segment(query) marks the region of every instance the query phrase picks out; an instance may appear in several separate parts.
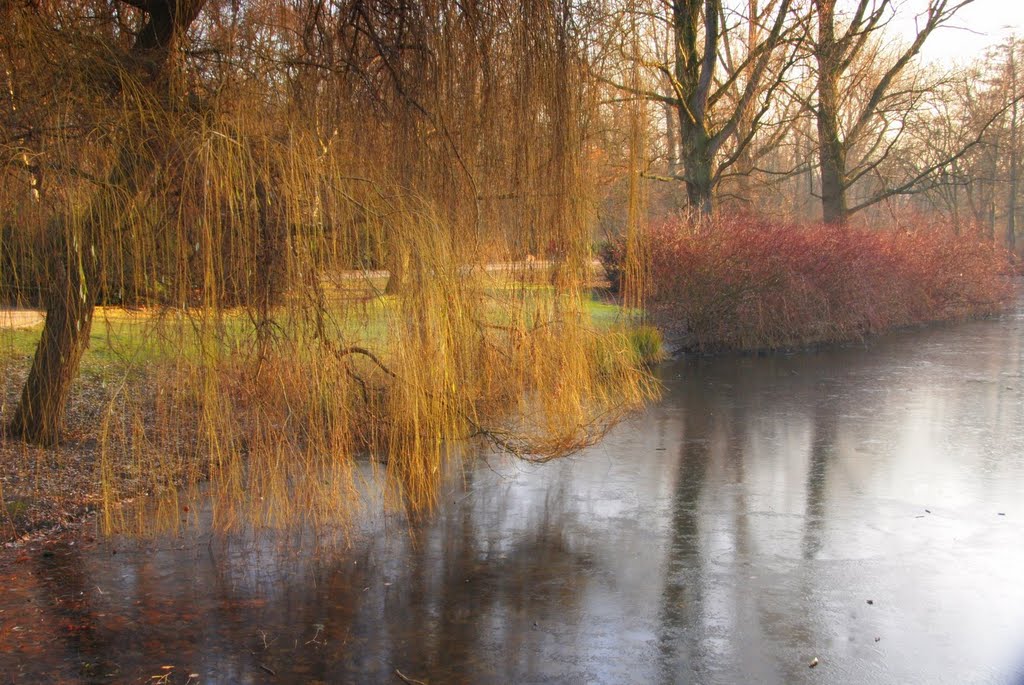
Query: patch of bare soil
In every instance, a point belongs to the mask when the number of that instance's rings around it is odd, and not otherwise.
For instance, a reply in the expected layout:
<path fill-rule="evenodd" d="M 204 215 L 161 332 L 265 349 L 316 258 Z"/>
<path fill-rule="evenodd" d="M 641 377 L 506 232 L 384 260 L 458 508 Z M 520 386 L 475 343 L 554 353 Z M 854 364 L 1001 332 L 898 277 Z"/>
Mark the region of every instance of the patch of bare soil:
<path fill-rule="evenodd" d="M 98 465 L 99 453 L 98 435 L 102 413 L 108 404 L 110 389 L 97 377 L 83 375 L 75 382 L 60 444 L 54 447 L 33 446 L 16 439 L 0 436 L 0 542 L 10 547 L 37 538 L 55 534 L 78 523 L 91 512 L 96 511 L 101 503 L 101 489 Z M 0 371 L 5 379 L 0 409 L 0 422 L 5 426 L 16 405 L 29 364 L 29 360 L 5 360 L 0 363 Z"/>

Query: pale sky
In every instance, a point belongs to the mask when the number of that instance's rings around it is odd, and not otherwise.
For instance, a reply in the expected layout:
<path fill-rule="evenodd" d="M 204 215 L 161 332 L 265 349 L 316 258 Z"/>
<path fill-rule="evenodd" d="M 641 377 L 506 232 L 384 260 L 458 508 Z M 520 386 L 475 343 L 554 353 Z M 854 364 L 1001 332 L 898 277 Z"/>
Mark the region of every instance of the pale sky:
<path fill-rule="evenodd" d="M 977 0 L 960 10 L 947 26 L 936 30 L 922 48 L 922 57 L 928 61 L 950 63 L 955 62 L 966 63 L 984 55 L 985 48 L 999 43 L 1014 33 L 1020 38 L 1024 38 L 1024 0 Z M 899 16 L 891 28 L 904 34 L 910 38 L 914 32 L 914 16 L 926 8 L 929 0 L 906 0 L 900 5 Z"/>

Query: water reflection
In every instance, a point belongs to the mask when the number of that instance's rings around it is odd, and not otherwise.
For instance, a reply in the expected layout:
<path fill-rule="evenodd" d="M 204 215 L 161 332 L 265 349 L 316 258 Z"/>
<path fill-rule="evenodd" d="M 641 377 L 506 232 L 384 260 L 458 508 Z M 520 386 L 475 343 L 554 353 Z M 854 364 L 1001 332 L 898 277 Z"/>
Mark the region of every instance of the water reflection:
<path fill-rule="evenodd" d="M 5 591 L 0 600 L 0 682 L 147 682 L 171 672 L 171 682 L 230 683 L 297 682 L 398 682 L 395 671 L 428 682 L 733 683 L 913 683 L 1010 682 L 1024 658 L 1024 590 L 1018 578 L 1024 555 L 1019 494 L 1024 484 L 1024 416 L 1020 316 L 948 328 L 895 335 L 871 346 L 787 357 L 721 359 L 665 368 L 666 400 L 580 457 L 538 468 L 499 460 L 452 477 L 440 512 L 411 526 L 399 516 L 368 516 L 338 541 L 315 539 L 306 534 L 170 540 L 144 545 L 63 540 L 1 570 Z"/>
<path fill-rule="evenodd" d="M 834 403 L 827 396 L 818 398 L 811 412 L 809 462 L 806 479 L 806 512 L 804 517 L 805 529 L 803 544 L 803 558 L 808 560 L 815 559 L 822 546 L 822 528 L 826 518 L 825 503 L 826 485 L 829 472 L 829 463 L 836 445 L 837 421 Z"/>
<path fill-rule="evenodd" d="M 116 673 L 116 668 L 110 658 L 111 646 L 104 633 L 97 629 L 95 612 L 92 606 L 91 595 L 80 546 L 61 541 L 35 556 L 33 573 L 38 583 L 37 605 L 43 615 L 40 620 L 58 628 L 61 645 L 53 644 L 56 651 L 64 657 L 69 670 L 77 671 L 77 675 L 88 680 Z"/>
<path fill-rule="evenodd" d="M 661 666 L 661 677 L 664 682 L 679 682 L 685 674 L 687 680 L 697 678 L 704 669 L 701 644 L 705 637 L 704 630 L 692 628 L 705 626 L 704 590 L 706 586 L 704 560 L 700 553 L 700 499 L 708 466 L 714 417 L 708 414 L 688 412 L 682 416 L 683 431 L 678 442 L 679 455 L 671 507 L 671 521 L 659 624 L 659 647 Z"/>

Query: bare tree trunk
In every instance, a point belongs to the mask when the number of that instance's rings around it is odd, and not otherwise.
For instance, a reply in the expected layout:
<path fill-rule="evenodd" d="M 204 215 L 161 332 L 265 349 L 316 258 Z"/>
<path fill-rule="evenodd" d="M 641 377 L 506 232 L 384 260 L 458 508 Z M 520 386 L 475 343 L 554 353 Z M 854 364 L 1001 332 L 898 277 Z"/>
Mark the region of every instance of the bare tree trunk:
<path fill-rule="evenodd" d="M 676 113 L 673 107 L 668 104 L 663 104 L 664 115 L 666 122 L 667 167 L 669 176 L 674 178 L 678 173 L 679 161 L 678 157 L 679 149 L 678 137 L 676 132 L 678 124 L 675 119 Z"/>
<path fill-rule="evenodd" d="M 711 216 L 713 209 L 713 166 L 711 142 L 703 127 L 691 126 L 684 129 L 684 135 L 682 139 L 682 154 L 685 171 L 685 182 L 689 206 L 700 211 L 703 216 Z"/>
<path fill-rule="evenodd" d="M 952 185 L 951 183 L 953 224 L 954 230 L 957 235 L 961 234 L 960 219 L 960 204 L 959 181 L 960 176 L 958 160 L 954 160 L 952 164 Z"/>
<path fill-rule="evenodd" d="M 988 238 L 994 242 L 996 239 L 995 227 L 996 219 L 996 206 L 995 193 L 993 189 L 992 197 L 990 201 L 988 227 Z"/>
<path fill-rule="evenodd" d="M 719 25 L 720 0 L 674 0 L 672 7 L 672 23 L 674 46 L 674 76 L 677 82 L 683 85 L 687 102 L 676 107 L 679 127 L 680 143 L 679 162 L 683 169 L 689 207 L 708 217 L 713 211 L 713 151 L 706 113 L 717 62 L 717 47 L 719 39 Z M 704 46 L 699 45 L 702 23 L 704 31 Z M 703 18 L 701 14 L 702 3 L 704 7 Z"/>
<path fill-rule="evenodd" d="M 739 117 L 734 135 L 738 148 L 735 161 L 736 194 L 739 200 L 751 205 L 754 200 L 751 185 L 751 180 L 754 169 L 754 160 L 752 146 L 743 144 L 752 133 L 756 123 L 753 108 L 746 108 Z M 760 14 L 758 7 L 758 0 L 748 0 L 747 32 L 745 49 L 748 55 L 756 49 L 760 41 L 761 27 L 757 20 Z M 749 61 L 744 71 L 745 81 L 749 82 L 754 76 L 755 64 Z"/>
<path fill-rule="evenodd" d="M 1009 186 L 1007 208 L 1006 247 L 1011 251 L 1015 251 L 1015 244 L 1018 178 L 1018 113 L 1017 84 L 1015 68 L 1015 57 L 1016 41 L 1010 40 L 1008 66 L 1010 71 L 1011 89 L 1011 103 L 1010 150 Z"/>
<path fill-rule="evenodd" d="M 817 0 L 819 37 L 816 49 L 816 57 L 818 65 L 818 103 L 816 114 L 820 156 L 822 215 L 825 223 L 840 225 L 847 223 L 849 213 L 846 192 L 846 151 L 839 129 L 839 116 L 838 79 L 840 68 L 840 51 L 834 36 L 834 0 Z"/>
<path fill-rule="evenodd" d="M 975 0 L 931 0 L 921 16 L 923 22 L 914 39 L 870 87 L 870 93 L 858 111 L 843 111 L 846 131 L 840 131 L 840 98 L 838 92 L 841 77 L 867 44 L 869 35 L 886 25 L 886 13 L 892 9 L 892 3 L 860 0 L 855 4 L 847 26 L 837 39 L 835 28 L 835 0 L 814 0 L 818 22 L 818 35 L 814 50 L 818 68 L 818 102 L 815 111 L 818 127 L 822 184 L 822 211 L 824 222 L 832 224 L 845 224 L 852 213 L 907 190 L 935 171 L 937 166 L 899 189 L 883 187 L 872 193 L 866 193 L 853 207 L 849 203 L 848 192 L 852 183 L 847 168 L 847 152 L 855 146 L 878 119 L 881 108 L 897 79 L 910 62 L 916 58 L 924 43 L 935 29 L 947 22 L 961 9 Z"/>
<path fill-rule="evenodd" d="M 845 177 L 845 151 L 836 131 L 835 119 L 818 114 L 818 128 L 820 140 L 821 195 L 822 201 L 822 217 L 825 223 L 839 225 L 846 224 L 849 215 Z"/>
<path fill-rule="evenodd" d="M 733 107 L 721 117 L 712 114 L 715 104 L 723 100 L 734 83 L 736 74 L 720 81 L 715 75 L 719 62 L 719 48 L 722 42 L 723 0 L 672 0 L 663 4 L 672 14 L 667 18 L 670 46 L 660 70 L 667 78 L 671 94 L 645 90 L 636 85 L 619 85 L 623 90 L 663 103 L 669 122 L 667 136 L 672 149 L 674 136 L 678 134 L 678 157 L 674 160 L 683 173 L 670 173 L 670 179 L 684 179 L 689 206 L 707 216 L 712 213 L 715 187 L 723 170 L 716 158 L 725 141 L 735 138 L 740 151 L 751 142 L 752 136 L 737 137 L 736 132 L 742 121 L 753 122 L 750 112 L 765 87 L 764 82 L 770 72 L 769 63 L 781 43 L 792 0 L 781 0 L 770 12 L 775 16 L 764 40 L 748 48 L 750 63 L 745 66 L 744 84 Z M 782 75 L 771 73 L 769 90 L 782 82 Z M 669 165 L 672 172 L 674 156 L 670 149 Z M 750 1 L 749 7 L 756 12 L 757 1 Z M 730 158 L 725 167 L 736 161 Z M 749 35 L 760 35 L 759 29 Z M 674 119 L 668 117 L 670 108 Z"/>

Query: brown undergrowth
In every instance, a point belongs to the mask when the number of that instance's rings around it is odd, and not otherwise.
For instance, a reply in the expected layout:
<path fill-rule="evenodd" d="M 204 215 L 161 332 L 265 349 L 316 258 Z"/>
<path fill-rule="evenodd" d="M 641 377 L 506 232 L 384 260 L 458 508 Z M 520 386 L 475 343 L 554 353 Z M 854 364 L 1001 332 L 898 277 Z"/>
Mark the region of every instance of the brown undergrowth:
<path fill-rule="evenodd" d="M 952 227 L 921 216 L 885 229 L 786 224 L 743 215 L 723 217 L 712 222 L 691 222 L 681 217 L 652 226 L 648 232 L 651 255 L 651 309 L 656 321 L 688 350 L 703 353 L 727 350 L 798 348 L 813 344 L 850 341 L 895 328 L 940 321 L 951 321 L 1000 313 L 1012 299 L 1012 255 L 970 227 Z"/>
<path fill-rule="evenodd" d="M 417 511 L 430 510 L 448 462 L 463 463 L 481 452 L 502 452 L 533 461 L 545 461 L 595 442 L 625 414 L 639 407 L 655 393 L 632 335 L 625 326 L 594 326 L 586 309 L 549 289 L 530 286 L 526 289 L 484 290 L 473 308 L 452 319 L 451 310 L 399 298 L 366 319 L 321 324 L 319 333 L 295 322 L 277 322 L 276 334 L 261 341 L 254 326 L 235 316 L 210 319 L 151 315 L 140 335 L 117 332 L 116 355 L 96 349 L 75 387 L 63 440 L 56 448 L 34 448 L 12 440 L 0 441 L 7 468 L 2 493 L 8 505 L 7 537 L 66 522 L 97 509 L 103 530 L 139 533 L 175 530 L 195 519 L 191 513 L 208 504 L 215 527 L 312 525 L 316 527 L 344 525 L 354 512 L 372 502 Z M 28 359 L 16 356 L 6 359 L 5 410 L 14 404 Z M 288 317 L 286 308 L 273 317 Z"/>
<path fill-rule="evenodd" d="M 3 503 L 0 525 L 0 541 L 11 543 L 28 538 L 35 534 L 55 531 L 77 522 L 101 506 L 101 489 L 96 467 L 99 451 L 96 428 L 101 408 L 111 394 L 97 377 L 82 377 L 77 381 L 75 395 L 68 409 L 65 437 L 58 446 L 41 447 L 10 440 L 0 441 L 0 461 L 5 465 L 0 480 L 0 499 Z M 26 373 L 25 366 L 8 359 L 0 363 L 0 368 L 9 382 L 4 387 L 3 405 L 8 408 L 15 400 Z"/>

